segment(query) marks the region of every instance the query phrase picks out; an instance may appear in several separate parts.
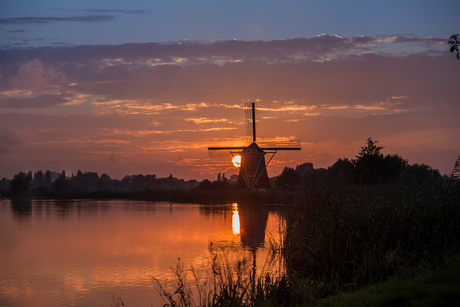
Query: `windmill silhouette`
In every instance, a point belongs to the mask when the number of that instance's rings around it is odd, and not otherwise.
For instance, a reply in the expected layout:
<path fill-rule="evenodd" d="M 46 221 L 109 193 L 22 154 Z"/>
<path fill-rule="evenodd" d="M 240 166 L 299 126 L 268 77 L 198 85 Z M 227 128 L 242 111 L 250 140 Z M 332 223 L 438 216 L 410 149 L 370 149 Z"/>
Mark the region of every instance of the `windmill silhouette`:
<path fill-rule="evenodd" d="M 256 142 L 256 131 L 255 108 L 255 103 L 252 103 L 252 116 L 251 120 L 252 124 L 252 142 L 249 146 L 233 147 L 208 147 L 208 150 L 212 151 L 219 150 L 229 150 L 233 157 L 239 155 L 241 159 L 239 167 L 239 172 L 237 184 L 237 189 L 270 189 L 271 187 L 266 169 L 276 153 L 281 150 L 301 150 L 300 146 L 289 146 L 281 147 L 275 146 L 271 147 L 259 147 Z M 272 154 L 267 164 L 265 161 L 265 154 Z M 249 131 L 251 126 L 248 125 Z"/>

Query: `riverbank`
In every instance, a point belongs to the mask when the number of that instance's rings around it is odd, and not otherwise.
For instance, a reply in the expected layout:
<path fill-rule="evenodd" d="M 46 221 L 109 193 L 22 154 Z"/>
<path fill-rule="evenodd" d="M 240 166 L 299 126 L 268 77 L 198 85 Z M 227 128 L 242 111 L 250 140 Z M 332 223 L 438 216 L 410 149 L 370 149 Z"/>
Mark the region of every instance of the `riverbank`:
<path fill-rule="evenodd" d="M 115 191 L 96 191 L 92 192 L 80 191 L 73 191 L 65 193 L 44 192 L 36 191 L 22 197 L 27 198 L 44 198 L 48 199 L 52 198 L 61 199 L 129 199 L 151 201 L 173 202 L 182 203 L 215 204 L 232 203 L 248 203 L 283 204 L 293 203 L 299 196 L 300 190 L 288 191 L 290 190 L 277 189 L 253 191 L 231 189 L 215 190 L 206 190 L 197 188 L 186 190 L 172 190 L 150 189 L 147 188 L 142 190 L 133 192 Z M 3 197 L 12 197 L 7 192 Z"/>
<path fill-rule="evenodd" d="M 376 307 L 399 306 L 415 306 L 419 307 L 428 306 L 456 306 L 460 300 L 460 256 L 456 258 L 455 263 L 451 262 L 438 270 L 432 270 L 409 277 L 392 278 L 390 281 L 384 282 L 350 293 L 336 295 L 315 303 L 302 305 L 304 307 L 310 307 L 314 306 L 323 307 Z"/>

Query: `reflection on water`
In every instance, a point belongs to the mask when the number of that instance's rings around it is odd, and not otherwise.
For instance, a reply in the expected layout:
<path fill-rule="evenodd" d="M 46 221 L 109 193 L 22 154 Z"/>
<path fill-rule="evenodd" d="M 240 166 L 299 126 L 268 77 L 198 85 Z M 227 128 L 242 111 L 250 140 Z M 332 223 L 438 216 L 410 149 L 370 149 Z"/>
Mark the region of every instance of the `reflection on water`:
<path fill-rule="evenodd" d="M 175 266 L 178 257 L 187 269 L 192 265 L 196 268 L 205 267 L 209 262 L 209 247 L 211 242 L 216 247 L 257 258 L 257 269 L 262 269 L 268 251 L 264 244 L 269 233 L 277 238 L 279 215 L 275 208 L 263 206 L 253 207 L 234 204 L 218 206 L 206 206 L 190 204 L 159 203 L 123 200 L 104 201 L 90 200 L 14 200 L 1 199 L 0 207 L 0 306 L 108 306 L 112 301 L 112 296 L 121 297 L 127 306 L 158 306 L 162 302 L 154 288 L 151 276 L 164 280 L 174 278 L 170 268 Z"/>
<path fill-rule="evenodd" d="M 239 235 L 240 233 L 240 219 L 239 215 L 238 206 L 235 202 L 233 205 L 232 203 L 232 209 L 233 213 L 232 218 L 232 226 L 233 234 L 235 235 Z"/>

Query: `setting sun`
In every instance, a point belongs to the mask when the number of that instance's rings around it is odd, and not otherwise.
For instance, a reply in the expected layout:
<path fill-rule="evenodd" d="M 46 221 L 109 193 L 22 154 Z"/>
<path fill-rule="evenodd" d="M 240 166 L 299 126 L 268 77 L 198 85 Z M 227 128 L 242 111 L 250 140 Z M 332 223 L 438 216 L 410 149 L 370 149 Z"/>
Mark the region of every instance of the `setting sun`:
<path fill-rule="evenodd" d="M 238 168 L 241 166 L 241 156 L 239 155 L 235 156 L 234 157 L 232 160 L 233 165 Z"/>

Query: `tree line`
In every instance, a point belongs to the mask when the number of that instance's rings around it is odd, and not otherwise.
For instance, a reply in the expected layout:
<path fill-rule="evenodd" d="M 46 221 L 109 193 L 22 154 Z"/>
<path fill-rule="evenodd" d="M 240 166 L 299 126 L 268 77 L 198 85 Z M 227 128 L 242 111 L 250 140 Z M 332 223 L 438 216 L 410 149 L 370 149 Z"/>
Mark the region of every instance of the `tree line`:
<path fill-rule="evenodd" d="M 408 161 L 397 154 L 382 154 L 383 146 L 379 146 L 377 141 L 368 138 L 365 146 L 361 147 L 355 159 L 339 158 L 331 167 L 315 169 L 310 161 L 292 168 L 286 166 L 281 174 L 270 179 L 276 189 L 296 190 L 302 187 L 306 188 L 317 185 L 332 184 L 365 185 L 372 185 L 399 182 L 406 184 L 424 184 L 436 182 L 442 178 L 439 171 L 425 164 L 416 164 L 410 165 Z M 38 171 L 34 174 L 21 172 L 15 175 L 13 179 L 8 181 L 4 178 L 0 183 L 0 191 L 6 196 L 71 196 L 99 192 L 138 192 L 144 190 L 184 190 L 197 189 L 207 191 L 235 189 L 235 180 L 228 180 L 224 174 L 218 174 L 217 180 L 213 181 L 206 179 L 200 182 L 193 180 L 186 181 L 172 176 L 158 179 L 155 174 L 149 175 L 127 175 L 121 180 L 113 179 L 105 173 L 100 176 L 95 172 L 77 172 L 76 176 L 67 177 L 64 170 L 53 182 L 51 173 L 48 169 L 45 173 Z"/>
<path fill-rule="evenodd" d="M 314 169 L 313 164 L 308 162 L 297 166 L 294 168 L 285 167 L 281 174 L 275 178 L 275 186 L 278 187 L 294 188 L 302 186 L 309 186 L 317 184 L 323 184 L 326 182 L 342 183 L 358 185 L 371 185 L 398 182 L 406 184 L 423 184 L 432 183 L 442 178 L 440 172 L 425 164 L 416 164 L 410 165 L 408 161 L 397 154 L 390 155 L 390 154 L 385 155 L 380 151 L 385 147 L 377 145 L 378 141 L 373 141 L 372 138 L 368 138 L 365 146 L 361 147 L 355 159 L 339 158 L 331 167 L 325 168 Z"/>

